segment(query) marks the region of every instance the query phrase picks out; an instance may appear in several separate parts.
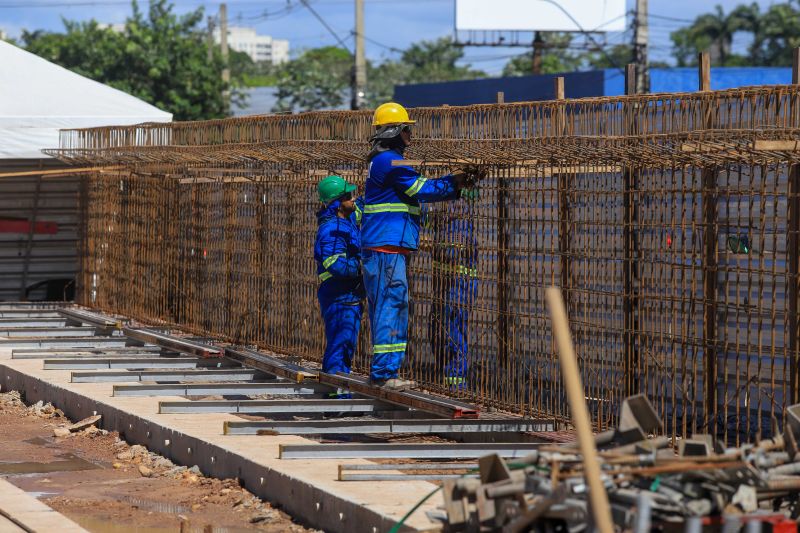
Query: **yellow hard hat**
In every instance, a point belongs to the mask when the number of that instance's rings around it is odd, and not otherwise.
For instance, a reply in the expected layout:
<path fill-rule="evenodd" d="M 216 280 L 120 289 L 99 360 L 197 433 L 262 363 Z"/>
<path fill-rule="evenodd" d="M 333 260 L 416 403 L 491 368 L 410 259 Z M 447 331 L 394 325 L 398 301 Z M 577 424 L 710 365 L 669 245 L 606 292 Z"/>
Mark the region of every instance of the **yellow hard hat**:
<path fill-rule="evenodd" d="M 373 126 L 382 126 L 392 124 L 413 124 L 417 121 L 410 120 L 408 113 L 404 107 L 399 104 L 392 102 L 381 104 L 375 111 L 373 121 Z"/>

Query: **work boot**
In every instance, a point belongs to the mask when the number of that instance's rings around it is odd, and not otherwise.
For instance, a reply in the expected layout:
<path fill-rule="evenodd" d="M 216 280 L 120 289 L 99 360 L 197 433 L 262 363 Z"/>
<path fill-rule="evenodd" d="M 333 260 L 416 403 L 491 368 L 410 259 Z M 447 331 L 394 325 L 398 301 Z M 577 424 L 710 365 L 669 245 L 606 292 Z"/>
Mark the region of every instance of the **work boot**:
<path fill-rule="evenodd" d="M 387 380 L 370 380 L 371 385 L 389 390 L 398 391 L 402 391 L 416 387 L 416 382 L 409 380 L 405 380 L 398 378 L 392 378 Z"/>

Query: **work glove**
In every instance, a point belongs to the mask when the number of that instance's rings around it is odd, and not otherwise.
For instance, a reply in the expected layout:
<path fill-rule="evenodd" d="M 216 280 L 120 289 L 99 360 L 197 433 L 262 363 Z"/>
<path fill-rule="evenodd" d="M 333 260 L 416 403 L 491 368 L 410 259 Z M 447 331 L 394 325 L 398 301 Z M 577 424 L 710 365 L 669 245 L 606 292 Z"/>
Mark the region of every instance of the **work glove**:
<path fill-rule="evenodd" d="M 462 173 L 464 174 L 463 187 L 467 189 L 475 188 L 479 182 L 485 178 L 487 173 L 485 169 L 477 165 L 469 164 L 471 165 L 466 165 L 460 168 L 458 172 Z"/>

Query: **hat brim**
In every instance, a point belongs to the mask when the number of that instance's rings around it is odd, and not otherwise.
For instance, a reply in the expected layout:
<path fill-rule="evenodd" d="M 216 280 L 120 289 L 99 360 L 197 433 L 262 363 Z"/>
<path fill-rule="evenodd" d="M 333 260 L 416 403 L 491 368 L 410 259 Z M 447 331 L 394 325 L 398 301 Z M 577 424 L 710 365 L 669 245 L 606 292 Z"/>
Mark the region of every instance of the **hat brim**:
<path fill-rule="evenodd" d="M 372 125 L 375 127 L 391 126 L 398 125 L 412 125 L 416 124 L 417 120 L 409 120 L 407 121 L 401 122 L 397 122 L 385 123 L 381 124 L 374 121 Z"/>
<path fill-rule="evenodd" d="M 344 194 L 350 193 L 354 192 L 357 188 L 357 186 L 353 184 L 347 184 L 345 188 L 345 190 Z"/>

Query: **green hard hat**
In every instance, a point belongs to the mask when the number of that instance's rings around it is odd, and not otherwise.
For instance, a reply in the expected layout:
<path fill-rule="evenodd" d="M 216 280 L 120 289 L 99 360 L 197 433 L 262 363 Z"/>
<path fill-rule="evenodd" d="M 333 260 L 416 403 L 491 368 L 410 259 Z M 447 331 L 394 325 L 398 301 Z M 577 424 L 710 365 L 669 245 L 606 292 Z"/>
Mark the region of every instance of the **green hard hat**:
<path fill-rule="evenodd" d="M 320 181 L 317 188 L 320 201 L 326 204 L 341 197 L 345 194 L 355 191 L 357 187 L 355 185 L 347 183 L 348 182 L 341 177 L 336 175 L 329 175 Z"/>

